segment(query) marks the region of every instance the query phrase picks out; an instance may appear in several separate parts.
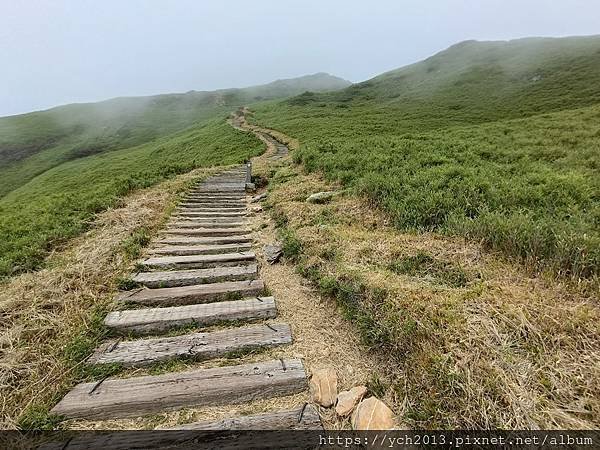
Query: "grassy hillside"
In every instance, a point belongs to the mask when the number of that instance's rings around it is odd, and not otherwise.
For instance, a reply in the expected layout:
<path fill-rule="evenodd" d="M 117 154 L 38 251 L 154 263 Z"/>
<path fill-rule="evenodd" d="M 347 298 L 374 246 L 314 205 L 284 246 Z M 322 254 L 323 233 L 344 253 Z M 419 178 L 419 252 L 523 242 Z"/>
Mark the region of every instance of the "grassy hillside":
<path fill-rule="evenodd" d="M 200 167 L 238 163 L 262 151 L 262 145 L 256 138 L 233 129 L 221 118 L 216 118 L 178 133 L 139 146 L 117 150 L 70 161 L 46 171 L 29 182 L 0 199 L 0 234 L 4 237 L 0 242 L 0 277 L 39 267 L 48 251 L 66 239 L 81 232 L 92 215 L 116 204 L 119 198 L 134 189 L 151 185 L 162 179 Z"/>
<path fill-rule="evenodd" d="M 29 114 L 0 118 L 0 197 L 47 170 L 64 162 L 91 155 L 139 145 L 184 129 L 219 114 L 224 115 L 239 105 L 260 100 L 288 97 L 308 90 L 317 91 L 347 87 L 349 82 L 327 74 L 322 73 L 293 79 L 276 81 L 265 85 L 239 89 L 230 89 L 211 92 L 199 92 L 193 91 L 183 94 L 172 94 L 147 97 L 119 98 L 97 103 L 69 105 Z"/>
<path fill-rule="evenodd" d="M 48 252 L 61 242 L 82 231 L 93 214 L 114 205 L 117 199 L 133 189 L 150 185 L 166 177 L 200 167 L 238 163 L 260 151 L 262 145 L 255 138 L 233 130 L 225 122 L 226 115 L 241 104 L 295 95 L 308 89 L 317 91 L 348 86 L 349 82 L 321 73 L 288 80 L 279 80 L 266 85 L 237 89 L 131 98 L 119 98 L 92 104 L 75 104 L 23 115 L 0 118 L 0 234 L 4 237 L 0 243 L 0 277 L 39 267 Z"/>
<path fill-rule="evenodd" d="M 272 102 L 256 109 L 254 120 L 261 125 L 277 129 L 301 140 L 302 146 L 296 157 L 310 170 L 322 170 L 328 178 L 338 180 L 364 194 L 391 214 L 400 229 L 428 230 L 465 235 L 519 258 L 536 268 L 546 268 L 575 277 L 592 277 L 598 274 L 600 263 L 600 206 L 599 202 L 600 124 L 600 37 L 556 39 L 524 39 L 507 42 L 465 42 L 454 46 L 422 62 L 394 71 L 334 93 L 306 93 L 282 102 Z"/>

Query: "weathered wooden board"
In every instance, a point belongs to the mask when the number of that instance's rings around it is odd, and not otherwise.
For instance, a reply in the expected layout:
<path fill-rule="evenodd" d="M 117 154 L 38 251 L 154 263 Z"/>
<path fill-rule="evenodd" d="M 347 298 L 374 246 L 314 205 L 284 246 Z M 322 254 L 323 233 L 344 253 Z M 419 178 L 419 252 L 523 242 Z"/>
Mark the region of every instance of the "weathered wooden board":
<path fill-rule="evenodd" d="M 193 196 L 188 196 L 182 199 L 183 202 L 198 203 L 212 203 L 241 205 L 244 206 L 247 204 L 246 198 L 235 198 L 231 196 L 225 197 L 217 197 L 205 195 L 195 195 Z"/>
<path fill-rule="evenodd" d="M 270 412 L 256 415 L 240 416 L 223 419 L 215 422 L 198 422 L 181 425 L 171 428 L 164 428 L 170 430 L 321 430 L 323 429 L 319 415 L 315 407 L 308 404 L 289 410 Z"/>
<path fill-rule="evenodd" d="M 237 227 L 209 228 L 204 228 L 200 226 L 196 228 L 167 228 L 163 233 L 170 235 L 204 236 L 223 236 L 246 235 L 250 233 L 251 231 L 245 228 Z"/>
<path fill-rule="evenodd" d="M 108 314 L 104 321 L 105 325 L 117 332 L 124 334 L 133 333 L 140 334 L 157 333 L 175 327 L 190 325 L 204 326 L 224 321 L 241 320 L 256 320 L 276 317 L 277 313 L 274 297 L 256 297 L 247 299 L 239 300 L 171 307 L 115 311 Z"/>
<path fill-rule="evenodd" d="M 171 271 L 141 272 L 134 275 L 131 279 L 135 282 L 150 288 L 156 288 L 186 286 L 197 284 L 212 283 L 222 281 L 236 281 L 254 279 L 257 274 L 257 264 L 249 264 L 247 265 L 217 268 Z"/>
<path fill-rule="evenodd" d="M 227 216 L 223 217 L 215 216 L 210 216 L 206 217 L 202 216 L 189 216 L 173 215 L 171 220 L 180 222 L 191 223 L 198 223 L 223 224 L 236 223 L 247 224 L 246 216 L 242 215 L 236 216 Z"/>
<path fill-rule="evenodd" d="M 246 199 L 246 194 L 226 193 L 191 193 L 184 198 L 191 198 L 193 199 L 198 198 L 216 200 L 224 200 L 245 201 Z"/>
<path fill-rule="evenodd" d="M 122 293 L 117 299 L 118 301 L 139 304 L 149 306 L 177 306 L 228 300 L 236 298 L 261 295 L 264 291 L 265 287 L 262 280 L 250 280 L 248 281 L 240 281 L 213 283 L 181 287 L 149 289 L 145 288 L 137 290 Z"/>
<path fill-rule="evenodd" d="M 291 330 L 288 324 L 270 324 L 268 325 L 257 325 L 220 330 L 206 333 L 191 333 L 178 336 L 140 339 L 129 341 L 108 341 L 98 348 L 87 362 L 91 364 L 104 364 L 117 363 L 127 366 L 140 366 L 177 358 L 191 358 L 201 360 L 222 356 L 228 353 L 287 344 L 292 342 Z"/>
<path fill-rule="evenodd" d="M 237 228 L 246 226 L 248 222 L 199 222 L 195 220 L 188 220 L 182 221 L 181 219 L 177 221 L 172 221 L 167 224 L 169 227 L 180 228 L 226 228 L 233 227 Z"/>
<path fill-rule="evenodd" d="M 241 184 L 242 188 L 238 186 L 211 185 L 204 186 L 194 191 L 198 194 L 213 193 L 224 193 L 235 194 L 240 195 L 245 194 L 245 184 Z"/>
<path fill-rule="evenodd" d="M 177 245 L 210 245 L 229 244 L 248 243 L 252 241 L 252 237 L 250 235 L 228 236 L 214 236 L 210 237 L 192 236 L 183 236 L 172 235 L 159 238 L 154 242 L 158 244 Z"/>
<path fill-rule="evenodd" d="M 136 416 L 188 407 L 241 403 L 258 398 L 268 398 L 302 392 L 306 387 L 306 375 L 301 361 L 297 359 L 287 359 L 232 366 L 195 370 L 151 376 L 144 376 L 125 379 L 107 379 L 102 382 L 83 383 L 76 386 L 52 409 L 52 413 L 70 418 L 97 419 L 105 419 Z"/>
<path fill-rule="evenodd" d="M 245 207 L 239 208 L 224 208 L 219 206 L 217 207 L 210 207 L 187 205 L 179 205 L 177 211 L 180 212 L 204 212 L 235 213 L 240 213 L 248 211 Z"/>
<path fill-rule="evenodd" d="M 245 180 L 235 181 L 222 181 L 210 180 L 210 181 L 203 183 L 196 191 L 214 187 L 221 188 L 243 188 L 245 185 Z"/>
<path fill-rule="evenodd" d="M 236 244 L 208 245 L 169 245 L 151 248 L 148 252 L 152 255 L 165 255 L 163 256 L 172 255 L 193 255 L 216 254 L 231 253 L 248 251 L 252 248 L 250 243 L 238 243 Z"/>
<path fill-rule="evenodd" d="M 195 204 L 199 203 L 216 204 L 233 205 L 241 207 L 242 206 L 246 206 L 247 204 L 245 199 L 237 199 L 229 197 L 223 198 L 218 198 L 206 196 L 195 196 L 191 197 L 187 197 L 182 200 L 182 202 Z"/>
<path fill-rule="evenodd" d="M 201 255 L 165 256 L 148 258 L 140 262 L 142 265 L 149 268 L 172 269 L 193 269 L 210 268 L 230 266 L 245 264 L 255 261 L 255 254 L 252 252 L 237 252 L 233 253 L 228 253 Z"/>
<path fill-rule="evenodd" d="M 191 210 L 192 211 L 196 210 L 201 211 L 212 211 L 237 212 L 246 210 L 246 205 L 234 205 L 219 203 L 191 203 L 187 202 L 185 203 L 180 203 L 178 206 L 179 209 Z"/>
<path fill-rule="evenodd" d="M 238 217 L 247 215 L 247 212 L 218 212 L 196 211 L 176 210 L 174 216 L 201 217 Z"/>

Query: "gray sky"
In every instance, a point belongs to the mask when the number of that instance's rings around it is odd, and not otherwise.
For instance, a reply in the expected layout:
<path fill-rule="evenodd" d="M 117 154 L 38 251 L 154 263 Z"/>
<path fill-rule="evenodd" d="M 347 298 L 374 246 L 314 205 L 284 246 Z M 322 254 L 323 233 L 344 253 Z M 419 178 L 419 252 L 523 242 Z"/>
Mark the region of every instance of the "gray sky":
<path fill-rule="evenodd" d="M 297 0 L 210 1 L 206 0 L 0 0 L 0 115 L 15 114 L 74 102 L 95 101 L 117 96 L 140 95 L 247 86 L 322 71 L 354 81 L 362 81 L 382 72 L 420 60 L 459 41 L 467 39 L 491 40 L 533 36 L 554 36 L 600 34 L 600 2 L 593 0 L 363 0 Z"/>

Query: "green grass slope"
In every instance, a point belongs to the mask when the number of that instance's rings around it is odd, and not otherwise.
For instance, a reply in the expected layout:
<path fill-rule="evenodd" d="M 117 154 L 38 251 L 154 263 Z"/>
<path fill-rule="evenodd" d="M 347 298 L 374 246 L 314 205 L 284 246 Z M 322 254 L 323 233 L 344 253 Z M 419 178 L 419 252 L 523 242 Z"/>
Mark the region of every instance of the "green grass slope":
<path fill-rule="evenodd" d="M 94 213 L 101 211 L 115 204 L 119 198 L 134 189 L 149 186 L 165 178 L 200 167 L 238 163 L 263 151 L 261 143 L 252 136 L 233 129 L 221 118 L 216 118 L 174 134 L 142 145 L 76 159 L 59 165 L 47 171 L 0 199 L 0 234 L 3 238 L 0 242 L 0 277 L 40 267 L 48 251 L 66 239 L 83 231 Z"/>
<path fill-rule="evenodd" d="M 600 37 L 552 39 L 534 38 L 505 42 L 465 42 L 454 46 L 422 62 L 394 71 L 334 93 L 306 93 L 282 102 L 272 102 L 256 109 L 254 121 L 300 139 L 302 146 L 296 157 L 310 170 L 319 170 L 364 194 L 391 213 L 400 229 L 434 231 L 465 235 L 521 259 L 536 268 L 545 268 L 574 277 L 598 276 L 600 260 Z"/>
<path fill-rule="evenodd" d="M 41 173 L 64 162 L 100 153 L 139 145 L 184 129 L 219 114 L 225 114 L 242 104 L 258 101 L 292 96 L 308 90 L 319 91 L 348 87 L 349 82 L 327 74 L 320 73 L 293 79 L 281 80 L 261 86 L 205 92 L 192 91 L 184 94 L 172 94 L 147 97 L 119 98 L 97 103 L 69 105 L 29 114 L 0 118 L 0 197 L 17 188 Z"/>

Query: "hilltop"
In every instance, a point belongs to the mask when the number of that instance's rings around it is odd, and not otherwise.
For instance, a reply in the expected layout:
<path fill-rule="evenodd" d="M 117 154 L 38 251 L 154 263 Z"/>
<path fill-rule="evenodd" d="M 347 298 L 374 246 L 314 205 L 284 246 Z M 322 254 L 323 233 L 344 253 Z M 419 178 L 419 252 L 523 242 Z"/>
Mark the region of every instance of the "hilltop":
<path fill-rule="evenodd" d="M 498 42 L 467 41 L 453 46 L 421 62 L 386 73 L 372 79 L 332 93 L 306 93 L 277 103 L 256 108 L 254 119 L 256 123 L 279 130 L 300 140 L 303 144 L 296 157 L 311 170 L 319 170 L 366 195 L 391 214 L 400 229 L 426 230 L 467 236 L 520 259 L 535 268 L 549 269 L 572 276 L 594 277 L 600 265 L 600 236 L 598 232 L 598 193 L 600 88 L 600 36 L 564 38 L 532 38 Z"/>
<path fill-rule="evenodd" d="M 410 429 L 597 429 L 600 412 L 600 370 L 591 361 L 599 361 L 600 311 L 597 302 L 600 259 L 600 36 L 554 39 L 535 38 L 501 42 L 461 42 L 425 60 L 333 93 L 304 93 L 293 98 L 253 107 L 248 122 L 292 144 L 300 143 L 292 155 L 297 164 L 269 170 L 269 205 L 288 259 L 312 287 L 331 300 L 360 336 L 370 353 L 382 359 L 367 386 L 387 401 Z M 339 194 L 322 205 L 305 201 L 311 193 L 337 190 Z"/>

